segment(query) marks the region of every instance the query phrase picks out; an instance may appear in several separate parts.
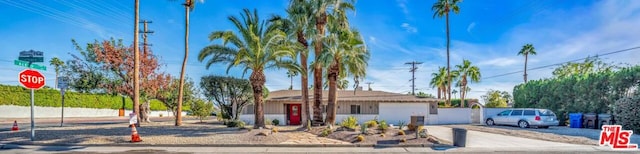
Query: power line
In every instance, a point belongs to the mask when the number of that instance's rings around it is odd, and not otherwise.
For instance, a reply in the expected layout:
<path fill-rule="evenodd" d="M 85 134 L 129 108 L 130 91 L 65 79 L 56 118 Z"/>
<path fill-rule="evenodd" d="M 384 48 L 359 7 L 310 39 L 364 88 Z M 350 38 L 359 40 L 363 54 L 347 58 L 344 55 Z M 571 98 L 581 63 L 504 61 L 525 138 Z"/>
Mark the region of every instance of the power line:
<path fill-rule="evenodd" d="M 418 62 L 414 61 L 412 62 L 408 62 L 404 64 L 411 65 L 410 73 L 411 71 L 412 73 L 412 79 L 409 81 L 412 81 L 412 95 L 415 95 L 415 73 L 418 68 L 417 69 L 416 64 L 422 64 L 422 62 Z"/>
<path fill-rule="evenodd" d="M 540 69 L 558 65 L 561 65 L 566 63 L 578 61 L 586 59 L 590 57 L 591 56 L 586 56 L 588 57 L 573 60 L 559 63 L 547 65 L 542 66 L 529 69 L 527 69 L 528 71 Z M 619 53 L 629 51 L 637 49 L 640 49 L 640 46 L 636 46 L 636 47 L 629 48 L 615 51 L 602 54 L 598 55 L 597 53 L 596 56 L 596 57 L 600 56 L 604 56 Z M 520 70 L 522 71 L 516 71 L 508 73 L 485 77 L 482 79 L 486 79 L 504 76 L 519 73 L 524 72 L 524 70 Z"/>

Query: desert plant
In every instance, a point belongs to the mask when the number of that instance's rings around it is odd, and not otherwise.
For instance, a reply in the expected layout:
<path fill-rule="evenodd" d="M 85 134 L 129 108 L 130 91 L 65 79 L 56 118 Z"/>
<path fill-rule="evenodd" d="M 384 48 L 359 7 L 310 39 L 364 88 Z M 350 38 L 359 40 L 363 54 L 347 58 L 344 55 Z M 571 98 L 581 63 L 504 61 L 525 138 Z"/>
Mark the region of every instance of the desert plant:
<path fill-rule="evenodd" d="M 399 130 L 403 130 L 404 124 L 405 126 L 405 121 L 399 121 L 398 123 L 399 125 L 399 129 L 398 127 Z"/>
<path fill-rule="evenodd" d="M 380 134 L 380 137 L 385 137 L 385 134 Z"/>
<path fill-rule="evenodd" d="M 357 127 L 357 118 L 353 116 L 349 116 L 348 118 L 344 119 L 340 125 L 343 127 L 353 130 Z"/>
<path fill-rule="evenodd" d="M 278 131 L 277 127 L 273 127 L 272 129 L 272 133 L 278 133 Z"/>
<path fill-rule="evenodd" d="M 361 130 L 361 134 L 366 134 L 367 132 L 367 126 L 363 124 L 364 125 L 360 125 Z"/>
<path fill-rule="evenodd" d="M 407 126 L 408 130 L 411 131 L 415 131 L 417 127 L 417 126 L 412 123 L 409 123 Z"/>
<path fill-rule="evenodd" d="M 232 120 L 234 121 L 230 121 L 226 122 L 227 127 L 233 127 L 244 128 L 246 124 L 244 121 L 240 120 Z"/>
<path fill-rule="evenodd" d="M 251 127 L 245 127 L 245 129 L 246 129 L 250 132 L 251 132 L 253 128 Z"/>
<path fill-rule="evenodd" d="M 275 126 L 279 125 L 279 120 L 278 119 L 274 119 L 273 121 L 272 119 L 272 125 L 276 125 Z"/>
<path fill-rule="evenodd" d="M 272 125 L 272 120 L 271 120 L 267 118 L 266 118 L 264 123 L 266 124 L 264 125 Z"/>
<path fill-rule="evenodd" d="M 640 107 L 640 94 L 636 94 L 635 96 L 631 97 L 626 97 L 618 100 L 615 104 L 614 113 L 616 121 L 619 124 L 624 128 L 622 129 L 632 130 L 635 132 L 640 132 L 640 114 L 638 114 L 638 111 Z"/>
<path fill-rule="evenodd" d="M 404 130 L 400 130 L 398 133 L 398 135 L 405 135 L 405 134 Z"/>
<path fill-rule="evenodd" d="M 321 132 L 320 136 L 323 137 L 325 137 L 332 133 L 331 129 L 327 129 L 329 128 L 325 129 Z"/>
<path fill-rule="evenodd" d="M 384 133 L 387 131 L 389 126 L 388 125 L 385 120 L 384 120 L 380 121 L 380 122 L 378 126 L 378 129 L 382 131 Z"/>
<path fill-rule="evenodd" d="M 364 141 L 365 137 L 362 135 L 358 135 L 357 137 L 357 141 L 361 142 Z"/>
<path fill-rule="evenodd" d="M 369 128 L 373 128 L 378 127 L 378 121 L 374 120 L 370 120 L 366 122 L 365 121 L 364 125 Z"/>
<path fill-rule="evenodd" d="M 406 142 L 406 138 L 403 138 L 399 141 L 402 142 Z"/>

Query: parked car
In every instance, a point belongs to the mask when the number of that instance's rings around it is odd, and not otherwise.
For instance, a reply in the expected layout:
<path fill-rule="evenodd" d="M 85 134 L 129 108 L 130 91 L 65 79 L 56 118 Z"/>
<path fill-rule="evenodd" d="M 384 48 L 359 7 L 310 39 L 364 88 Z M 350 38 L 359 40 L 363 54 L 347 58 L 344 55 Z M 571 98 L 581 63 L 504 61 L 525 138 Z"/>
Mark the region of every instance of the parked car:
<path fill-rule="evenodd" d="M 535 126 L 539 128 L 547 128 L 550 126 L 557 126 L 559 123 L 555 114 L 551 110 L 545 109 L 521 108 L 515 108 L 513 109 L 509 109 L 499 113 L 497 115 L 493 115 L 486 119 L 485 123 L 488 125 L 504 125 L 517 126 L 521 128 L 526 128 L 531 126 Z"/>

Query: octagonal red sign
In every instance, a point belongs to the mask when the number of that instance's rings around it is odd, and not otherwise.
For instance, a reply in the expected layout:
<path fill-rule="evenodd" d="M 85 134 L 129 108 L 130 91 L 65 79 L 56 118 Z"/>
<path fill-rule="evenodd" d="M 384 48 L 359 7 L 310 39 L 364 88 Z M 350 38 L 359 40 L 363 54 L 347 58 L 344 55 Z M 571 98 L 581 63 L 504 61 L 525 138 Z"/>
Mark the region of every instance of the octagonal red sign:
<path fill-rule="evenodd" d="M 34 70 L 26 69 L 19 73 L 19 82 L 25 87 L 29 89 L 38 89 L 42 88 L 45 84 L 45 77 L 39 72 Z"/>

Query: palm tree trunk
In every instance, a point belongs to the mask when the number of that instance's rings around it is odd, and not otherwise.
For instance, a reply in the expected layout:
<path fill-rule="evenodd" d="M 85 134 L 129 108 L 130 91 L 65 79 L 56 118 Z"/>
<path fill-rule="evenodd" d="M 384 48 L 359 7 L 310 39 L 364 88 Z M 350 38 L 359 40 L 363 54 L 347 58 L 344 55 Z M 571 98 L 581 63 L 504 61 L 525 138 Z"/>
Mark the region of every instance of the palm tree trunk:
<path fill-rule="evenodd" d="M 265 126 L 264 116 L 263 103 L 263 88 L 264 84 L 266 81 L 265 76 L 263 70 L 255 70 L 251 73 L 250 80 L 254 94 L 254 101 L 255 105 L 254 106 L 254 119 L 255 125 L 254 123 L 254 128 L 264 128 Z"/>
<path fill-rule="evenodd" d="M 58 77 L 59 73 L 57 71 L 55 77 L 55 82 L 54 89 L 58 89 L 57 84 L 58 86 Z"/>
<path fill-rule="evenodd" d="M 329 86 L 328 102 L 327 109 L 326 117 L 327 116 L 326 120 L 325 125 L 332 126 L 335 124 L 335 120 L 337 112 L 336 113 L 337 108 L 336 103 L 337 105 L 337 79 L 339 71 L 339 63 L 337 58 L 336 61 L 330 66 L 328 74 Z"/>
<path fill-rule="evenodd" d="M 183 101 L 183 99 L 184 79 L 186 66 L 188 57 L 188 48 L 189 28 L 189 13 L 190 9 L 189 6 L 185 6 L 185 53 L 181 69 L 178 97 L 177 115 L 175 121 L 175 126 L 181 126 L 182 124 L 182 118 L 181 114 Z M 187 4 L 185 5 L 189 5 L 191 4 Z"/>
<path fill-rule="evenodd" d="M 527 83 L 527 66 L 528 58 L 528 54 L 525 54 L 525 60 L 524 75 L 524 82 Z"/>
<path fill-rule="evenodd" d="M 437 98 L 440 99 L 441 99 L 441 88 L 438 87 L 437 90 Z"/>
<path fill-rule="evenodd" d="M 301 92 L 303 104 L 302 103 L 302 108 L 303 108 L 301 116 L 303 117 L 302 122 L 302 126 L 306 126 L 309 121 L 311 120 L 311 116 L 309 100 L 308 75 L 308 66 L 307 61 L 308 57 L 307 56 L 309 50 L 307 41 L 304 37 L 304 35 L 301 30 L 297 32 L 298 42 L 301 43 L 304 47 L 303 51 L 299 53 L 300 55 L 300 61 L 302 68 L 302 72 L 300 72 L 301 76 Z"/>
<path fill-rule="evenodd" d="M 322 68 L 319 62 L 316 61 L 316 63 L 314 67 L 314 109 L 314 121 L 318 122 L 319 123 L 323 123 L 323 119 L 321 107 L 322 103 Z M 326 18 L 326 15 L 323 16 L 317 18 L 319 18 L 316 22 L 317 35 L 315 39 L 314 47 L 315 57 L 316 60 L 320 58 L 319 57 L 322 51 L 322 37 L 324 34 L 324 26 Z"/>
<path fill-rule="evenodd" d="M 460 107 L 463 108 L 464 108 L 465 104 L 465 97 L 466 89 L 466 85 L 462 85 L 461 88 L 461 92 L 460 92 L 461 94 L 460 99 L 461 97 L 460 102 Z"/>
<path fill-rule="evenodd" d="M 447 7 L 446 20 L 446 27 L 447 45 L 447 78 L 448 84 L 447 93 L 448 97 L 447 101 L 450 105 L 451 101 L 451 82 L 450 65 L 450 52 L 449 50 L 450 46 L 450 42 L 449 25 L 449 14 L 448 9 Z"/>

